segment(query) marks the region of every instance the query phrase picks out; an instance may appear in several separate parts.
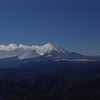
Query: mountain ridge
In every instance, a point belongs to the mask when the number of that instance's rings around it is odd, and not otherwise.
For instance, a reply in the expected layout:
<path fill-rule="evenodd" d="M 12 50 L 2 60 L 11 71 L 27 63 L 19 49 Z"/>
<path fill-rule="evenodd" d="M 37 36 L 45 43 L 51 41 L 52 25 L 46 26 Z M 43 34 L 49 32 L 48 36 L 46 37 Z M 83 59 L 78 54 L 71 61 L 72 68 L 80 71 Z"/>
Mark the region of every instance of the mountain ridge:
<path fill-rule="evenodd" d="M 65 59 L 78 59 L 76 60 L 84 59 L 85 62 L 87 59 L 94 60 L 100 60 L 100 56 L 88 56 L 84 55 L 74 52 L 68 51 L 62 48 L 56 44 L 52 43 L 47 43 L 47 44 L 40 46 L 36 45 L 28 46 L 20 44 L 19 46 L 15 44 L 11 44 L 7 46 L 0 46 L 0 58 L 3 59 L 7 58 L 16 57 L 21 60 L 24 59 L 40 58 L 41 56 L 44 60 L 44 58 L 47 59 L 53 59 L 55 60 L 62 59 L 60 60 Z"/>

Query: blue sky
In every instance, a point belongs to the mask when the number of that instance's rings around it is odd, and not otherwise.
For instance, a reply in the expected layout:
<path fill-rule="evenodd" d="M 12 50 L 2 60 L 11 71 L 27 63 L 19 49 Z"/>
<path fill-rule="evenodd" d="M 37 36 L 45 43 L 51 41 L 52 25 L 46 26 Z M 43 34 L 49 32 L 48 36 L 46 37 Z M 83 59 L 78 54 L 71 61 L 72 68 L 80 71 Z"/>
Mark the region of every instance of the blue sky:
<path fill-rule="evenodd" d="M 28 45 L 36 44 L 41 45 L 50 42 L 56 43 L 57 44 L 68 50 L 75 51 L 83 54 L 94 55 L 100 55 L 100 1 L 98 0 L 0 0 L 0 44 L 8 44 L 13 43 L 20 44 L 30 44 Z"/>

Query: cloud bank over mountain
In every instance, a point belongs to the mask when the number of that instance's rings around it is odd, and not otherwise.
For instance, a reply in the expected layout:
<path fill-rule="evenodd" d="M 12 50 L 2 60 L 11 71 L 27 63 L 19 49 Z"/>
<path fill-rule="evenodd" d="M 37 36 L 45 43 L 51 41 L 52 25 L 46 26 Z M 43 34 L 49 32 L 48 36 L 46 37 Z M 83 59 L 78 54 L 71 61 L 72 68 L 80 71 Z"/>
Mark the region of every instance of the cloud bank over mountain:
<path fill-rule="evenodd" d="M 41 46 L 35 45 L 30 45 L 32 46 L 22 44 L 16 45 L 18 44 L 12 44 L 4 45 L 0 45 L 0 51 L 8 51 L 11 52 L 9 51 L 22 50 L 27 51 L 31 50 L 35 51 L 39 54 L 42 55 L 47 52 L 49 52 L 53 50 L 56 50 L 57 52 L 57 46 L 56 48 L 57 45 L 52 43 L 48 43 L 46 44 Z"/>

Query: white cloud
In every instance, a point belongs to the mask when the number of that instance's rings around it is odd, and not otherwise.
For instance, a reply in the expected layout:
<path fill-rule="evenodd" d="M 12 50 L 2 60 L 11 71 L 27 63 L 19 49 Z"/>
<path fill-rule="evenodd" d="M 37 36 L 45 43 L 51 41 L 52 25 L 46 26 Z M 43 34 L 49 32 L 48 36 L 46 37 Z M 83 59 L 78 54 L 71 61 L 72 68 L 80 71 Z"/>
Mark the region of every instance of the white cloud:
<path fill-rule="evenodd" d="M 30 50 L 32 50 L 38 47 L 36 46 L 29 46 L 21 44 L 19 45 L 14 44 L 11 44 L 7 45 L 0 45 L 0 51 L 13 51 L 17 49 Z"/>
<path fill-rule="evenodd" d="M 0 51 L 12 51 L 17 49 L 17 45 L 15 44 L 10 44 L 8 45 L 0 45 Z"/>

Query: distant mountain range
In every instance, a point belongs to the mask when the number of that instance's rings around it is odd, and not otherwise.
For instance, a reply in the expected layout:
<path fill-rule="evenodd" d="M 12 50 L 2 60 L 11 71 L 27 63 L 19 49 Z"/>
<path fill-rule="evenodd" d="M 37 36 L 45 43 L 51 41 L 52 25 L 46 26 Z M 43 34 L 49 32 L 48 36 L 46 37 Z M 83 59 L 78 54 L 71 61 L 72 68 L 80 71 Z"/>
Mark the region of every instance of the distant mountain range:
<path fill-rule="evenodd" d="M 100 60 L 100 56 L 88 56 L 84 55 L 74 52 L 72 52 L 65 50 L 57 45 L 53 43 L 48 43 L 42 46 L 30 46 L 20 45 L 18 46 L 14 44 L 9 44 L 11 45 L 7 46 L 4 48 L 4 47 L 3 45 L 1 49 L 0 47 L 0 58 L 3 59 L 7 58 L 16 57 L 20 60 L 29 59 L 43 59 L 41 60 L 45 59 L 58 60 L 63 60 L 78 61 L 95 61 Z M 5 49 L 6 48 L 6 51 Z"/>

